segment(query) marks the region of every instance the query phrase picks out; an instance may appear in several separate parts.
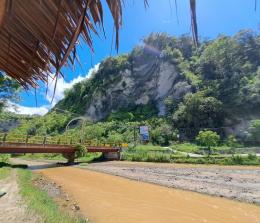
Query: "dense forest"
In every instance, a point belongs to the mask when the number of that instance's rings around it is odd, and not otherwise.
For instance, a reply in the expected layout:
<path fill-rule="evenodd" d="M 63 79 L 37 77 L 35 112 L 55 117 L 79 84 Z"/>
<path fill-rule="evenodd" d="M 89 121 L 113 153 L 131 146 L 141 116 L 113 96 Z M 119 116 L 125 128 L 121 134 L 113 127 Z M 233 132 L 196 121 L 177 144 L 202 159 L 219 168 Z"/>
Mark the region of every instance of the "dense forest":
<path fill-rule="evenodd" d="M 250 30 L 242 30 L 232 37 L 223 35 L 213 40 L 203 40 L 199 47 L 195 48 L 189 36 L 172 37 L 165 34 L 154 33 L 145 38 L 142 45 L 136 47 L 129 54 L 107 58 L 101 63 L 97 72 L 93 73 L 91 77 L 75 85 L 65 92 L 65 98 L 58 103 L 47 115 L 35 118 L 31 121 L 22 121 L 21 126 L 11 131 L 33 134 L 62 134 L 67 123 L 74 115 L 88 115 L 87 111 L 91 108 L 95 108 L 97 103 L 103 103 L 102 108 L 110 108 L 97 123 L 88 123 L 85 129 L 85 134 L 88 139 L 95 138 L 102 140 L 126 141 L 131 142 L 134 136 L 134 130 L 137 126 L 144 125 L 150 126 L 151 141 L 155 144 L 166 145 L 180 137 L 184 140 L 194 140 L 200 130 L 209 129 L 217 132 L 223 140 L 228 137 L 230 131 L 243 120 L 248 120 L 248 129 L 243 129 L 243 134 L 237 135 L 241 140 L 257 140 L 260 128 L 259 120 L 260 114 L 260 36 Z M 137 99 L 130 102 L 131 91 L 127 97 L 122 98 L 124 88 L 130 84 L 121 77 L 129 71 L 137 81 L 139 77 L 133 73 L 140 60 L 144 64 L 152 61 L 155 68 L 150 72 L 155 72 L 159 64 L 167 64 L 166 70 L 173 67 L 178 76 L 178 82 L 171 84 L 178 90 L 183 88 L 180 83 L 185 83 L 189 88 L 177 97 L 170 93 L 164 94 L 163 103 L 166 109 L 163 115 L 159 114 L 157 99 L 152 97 L 141 103 L 137 103 Z M 98 98 L 111 98 L 113 93 L 115 97 L 108 101 L 98 101 Z M 145 80 L 142 76 L 142 91 L 145 91 Z M 58 109 L 69 111 L 74 113 L 59 113 Z M 115 92 L 110 90 L 118 87 L 119 82 L 121 88 Z M 77 128 L 70 130 L 70 134 L 76 134 Z M 139 95 L 139 89 L 131 87 Z M 145 78 L 149 76 L 149 69 L 145 74 Z M 236 131 L 230 132 L 236 135 Z"/>

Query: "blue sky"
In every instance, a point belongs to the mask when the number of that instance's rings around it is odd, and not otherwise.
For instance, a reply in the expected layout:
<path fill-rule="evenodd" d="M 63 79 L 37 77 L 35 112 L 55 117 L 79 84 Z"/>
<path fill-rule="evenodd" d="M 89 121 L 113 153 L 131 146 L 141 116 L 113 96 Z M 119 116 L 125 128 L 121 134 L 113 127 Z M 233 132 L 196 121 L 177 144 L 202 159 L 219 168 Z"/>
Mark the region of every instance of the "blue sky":
<path fill-rule="evenodd" d="M 165 32 L 173 35 L 190 34 L 190 19 L 189 0 L 177 0 L 177 8 L 178 16 L 176 16 L 175 7 L 175 0 L 149 0 L 149 6 L 146 10 L 142 0 L 126 0 L 123 12 L 124 16 L 123 27 L 120 33 L 120 43 L 119 54 L 130 52 L 133 47 L 141 42 L 142 38 L 148 35 L 152 32 Z M 256 11 L 254 9 L 254 0 L 197 0 L 197 11 L 199 34 L 201 38 L 214 38 L 221 34 L 233 35 L 241 29 L 250 28 L 256 31 L 260 32 L 260 3 Z M 59 80 L 57 93 L 55 96 L 56 101 L 62 98 L 64 89 L 68 88 L 74 83 L 81 80 L 89 74 L 91 69 L 105 58 L 110 55 L 112 38 L 113 25 L 111 15 L 106 7 L 104 11 L 105 17 L 105 21 L 106 39 L 101 34 L 101 38 L 94 37 L 95 52 L 92 56 L 89 50 L 85 45 L 78 49 L 79 56 L 82 66 L 77 65 L 74 70 L 66 68 L 62 69 L 65 76 L 64 80 Z M 37 91 L 37 98 L 38 106 L 36 109 L 35 93 L 22 91 L 20 95 L 21 99 L 17 108 L 20 113 L 34 113 L 43 114 L 51 107 L 50 98 L 53 89 L 49 89 L 47 99 L 45 94 L 46 88 L 42 83 L 41 86 Z M 113 46 L 112 56 L 116 54 Z"/>

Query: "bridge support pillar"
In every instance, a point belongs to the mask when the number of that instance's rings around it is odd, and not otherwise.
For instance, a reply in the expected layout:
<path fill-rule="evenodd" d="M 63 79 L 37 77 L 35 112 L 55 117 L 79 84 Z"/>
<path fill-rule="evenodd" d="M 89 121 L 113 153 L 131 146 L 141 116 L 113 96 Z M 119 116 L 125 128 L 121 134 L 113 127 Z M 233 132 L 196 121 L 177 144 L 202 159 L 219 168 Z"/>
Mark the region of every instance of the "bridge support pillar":
<path fill-rule="evenodd" d="M 107 160 L 120 160 L 120 152 L 104 152 L 103 155 L 104 159 Z"/>
<path fill-rule="evenodd" d="M 74 164 L 75 160 L 75 153 L 72 153 L 67 155 L 68 163 L 69 164 L 71 165 Z"/>

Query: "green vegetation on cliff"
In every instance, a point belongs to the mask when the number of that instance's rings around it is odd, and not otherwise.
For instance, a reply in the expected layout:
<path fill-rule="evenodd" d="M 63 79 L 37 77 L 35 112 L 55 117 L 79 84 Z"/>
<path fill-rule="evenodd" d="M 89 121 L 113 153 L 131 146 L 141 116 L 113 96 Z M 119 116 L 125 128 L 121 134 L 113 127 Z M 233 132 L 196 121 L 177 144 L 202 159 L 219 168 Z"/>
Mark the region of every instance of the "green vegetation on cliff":
<path fill-rule="evenodd" d="M 198 49 L 194 48 L 191 40 L 188 36 L 174 37 L 163 34 L 152 34 L 143 40 L 143 45 L 136 47 L 129 54 L 108 58 L 101 63 L 98 70 L 89 78 L 75 85 L 65 93 L 65 98 L 58 103 L 53 110 L 43 117 L 36 117 L 31 120 L 22 121 L 20 126 L 11 132 L 34 135 L 55 135 L 64 134 L 65 126 L 74 115 L 57 113 L 55 109 L 62 109 L 82 115 L 88 115 L 87 111 L 93 114 L 98 113 L 98 123 L 88 123 L 84 129 L 85 138 L 103 141 L 120 142 L 133 142 L 137 137 L 138 126 L 148 125 L 150 130 L 150 141 L 154 144 L 166 146 L 179 139 L 194 142 L 196 137 L 201 130 L 208 129 L 218 133 L 221 138 L 221 142 L 226 142 L 228 136 L 225 131 L 225 127 L 231 127 L 239 122 L 238 117 L 242 118 L 247 114 L 254 114 L 255 119 L 260 116 L 260 36 L 249 30 L 244 30 L 231 37 L 222 35 L 214 40 L 204 41 Z M 252 121 L 251 127 L 242 140 L 258 140 L 259 128 L 259 121 Z M 171 79 L 170 87 L 174 85 L 175 89 L 165 92 L 163 88 L 166 83 L 159 79 L 159 73 L 164 71 L 163 75 L 175 75 L 175 79 Z M 69 130 L 66 134 L 79 137 L 80 127 Z M 159 109 L 165 106 L 164 113 L 158 118 Z M 128 95 L 124 95 L 124 89 L 129 89 Z M 153 86 L 147 90 L 147 83 Z M 187 88 L 183 93 L 175 93 Z M 153 75 L 154 81 L 148 78 Z M 157 94 L 159 90 L 164 93 Z M 161 85 L 158 89 L 159 81 Z"/>
<path fill-rule="evenodd" d="M 84 115 L 89 105 L 96 106 L 95 102 L 97 94 L 101 94 L 104 98 L 108 97 L 107 93 L 109 88 L 113 88 L 113 83 L 118 83 L 122 73 L 127 69 L 132 71 L 136 67 L 138 62 L 156 60 L 157 65 L 164 62 L 174 64 L 176 70 L 192 87 L 192 92 L 188 92 L 185 97 L 179 98 L 175 98 L 171 95 L 166 95 L 164 104 L 167 108 L 168 117 L 171 116 L 170 124 L 179 129 L 192 129 L 190 133 L 186 133 L 188 137 L 194 138 L 201 128 L 218 128 L 225 125 L 224 119 L 232 119 L 237 115 L 259 110 L 260 106 L 260 36 L 249 30 L 242 30 L 233 37 L 221 35 L 217 39 L 203 42 L 199 48 L 195 49 L 192 44 L 192 40 L 188 37 L 182 36 L 178 38 L 169 36 L 165 34 L 152 34 L 144 39 L 144 44 L 135 48 L 130 54 L 107 59 L 101 63 L 99 70 L 93 74 L 91 78 L 77 84 L 66 92 L 66 97 L 57 104 L 56 107 L 76 112 Z M 124 107 L 111 107 L 111 112 L 107 116 L 109 120 L 126 120 L 131 121 L 144 119 L 143 114 L 138 113 L 139 105 L 131 105 L 126 99 Z M 153 116 L 156 112 L 156 108 L 157 99 L 149 99 L 148 104 L 154 106 L 143 112 Z M 111 106 L 108 101 L 107 107 Z"/>

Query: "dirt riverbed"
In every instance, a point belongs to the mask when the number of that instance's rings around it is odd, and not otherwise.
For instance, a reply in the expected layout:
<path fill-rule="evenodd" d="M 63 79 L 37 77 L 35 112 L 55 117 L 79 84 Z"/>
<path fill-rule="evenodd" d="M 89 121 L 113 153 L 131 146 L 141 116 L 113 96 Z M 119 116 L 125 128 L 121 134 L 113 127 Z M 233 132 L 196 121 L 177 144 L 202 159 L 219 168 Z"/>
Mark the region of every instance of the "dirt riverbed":
<path fill-rule="evenodd" d="M 127 162 L 104 162 L 100 163 L 94 163 L 90 164 L 85 168 L 124 177 L 140 181 L 147 182 L 164 186 L 181 189 L 194 191 L 211 195 L 233 199 L 250 203 L 260 204 L 260 167 L 243 167 L 237 166 L 231 167 L 196 165 L 170 164 L 145 163 Z"/>

